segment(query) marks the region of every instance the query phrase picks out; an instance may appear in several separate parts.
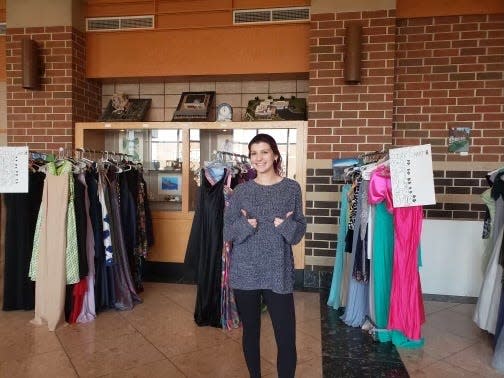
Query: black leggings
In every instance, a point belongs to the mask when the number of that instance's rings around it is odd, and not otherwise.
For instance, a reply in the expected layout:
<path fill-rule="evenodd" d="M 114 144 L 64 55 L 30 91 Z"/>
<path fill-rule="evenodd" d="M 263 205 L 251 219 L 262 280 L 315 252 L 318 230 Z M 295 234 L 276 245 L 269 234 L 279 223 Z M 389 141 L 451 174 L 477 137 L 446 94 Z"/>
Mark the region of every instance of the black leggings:
<path fill-rule="evenodd" d="M 271 318 L 278 350 L 277 357 L 278 378 L 293 378 L 295 374 L 297 360 L 296 345 L 296 335 L 295 314 L 293 294 L 279 294 L 275 293 L 270 290 L 234 290 L 235 297 L 240 318 L 243 325 L 243 350 L 249 372 L 252 378 L 261 377 L 260 356 L 261 301 L 262 300 L 266 304 Z"/>

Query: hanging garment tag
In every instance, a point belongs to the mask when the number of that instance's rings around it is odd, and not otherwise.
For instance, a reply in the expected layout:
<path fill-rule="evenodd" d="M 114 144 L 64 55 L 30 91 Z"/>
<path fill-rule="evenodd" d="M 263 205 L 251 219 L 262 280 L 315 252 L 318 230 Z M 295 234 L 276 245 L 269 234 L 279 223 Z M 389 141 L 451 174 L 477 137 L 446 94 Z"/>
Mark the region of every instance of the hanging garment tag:
<path fill-rule="evenodd" d="M 427 144 L 425 145 L 414 146 L 392 149 L 389 152 L 393 202 L 394 207 L 405 207 L 436 204 L 433 175 L 431 145 Z"/>
<path fill-rule="evenodd" d="M 28 193 L 28 146 L 24 147 L 0 147 L 0 176 L 2 179 L 0 183 L 0 193 Z"/>

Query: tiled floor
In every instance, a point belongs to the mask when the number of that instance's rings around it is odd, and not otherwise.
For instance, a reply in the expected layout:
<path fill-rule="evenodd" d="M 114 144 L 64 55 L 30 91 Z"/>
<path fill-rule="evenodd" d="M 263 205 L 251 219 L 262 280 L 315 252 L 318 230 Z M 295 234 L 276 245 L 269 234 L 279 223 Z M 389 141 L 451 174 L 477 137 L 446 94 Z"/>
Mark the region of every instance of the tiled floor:
<path fill-rule="evenodd" d="M 425 301 L 427 320 L 422 329 L 425 340 L 425 345 L 423 349 L 414 351 L 410 350 L 399 350 L 400 355 L 409 372 L 411 377 L 441 377 L 445 378 L 458 377 L 500 377 L 504 376 L 491 367 L 491 360 L 493 355 L 492 340 L 488 333 L 481 331 L 472 321 L 475 304 L 463 304 L 440 302 L 433 302 Z"/>
<path fill-rule="evenodd" d="M 144 303 L 127 312 L 102 312 L 93 323 L 62 327 L 52 334 L 46 327 L 36 327 L 30 324 L 33 312 L 0 312 L 0 377 L 75 377 L 79 376 L 134 377 L 248 377 L 241 349 L 241 330 L 228 332 L 208 327 L 197 327 L 192 319 L 196 288 L 192 285 L 145 283 Z M 411 377 L 452 377 L 473 376 L 500 377 L 490 366 L 491 353 L 490 340 L 472 324 L 471 315 L 474 305 L 459 305 L 451 303 L 426 302 L 428 321 L 424 328 L 426 347 L 419 351 L 399 351 L 405 365 Z M 328 310 L 318 292 L 295 292 L 297 324 L 298 364 L 296 377 L 321 377 L 366 376 L 358 373 L 362 365 L 376 363 L 380 352 L 385 359 L 379 361 L 384 370 L 369 376 L 407 376 L 402 364 L 392 360 L 397 356 L 394 347 L 370 343 L 368 354 L 354 360 L 343 352 L 339 356 L 327 355 L 327 335 L 321 336 L 321 329 L 340 328 L 340 335 L 357 332 L 359 337 L 368 343 L 369 339 L 362 331 L 349 329 L 338 321 L 336 312 Z M 263 377 L 275 377 L 276 350 L 269 317 L 264 313 L 261 346 Z M 332 363 L 338 361 L 349 367 L 353 362 L 356 369 L 337 372 Z M 345 345 L 351 348 L 351 340 L 337 339 L 340 351 Z"/>

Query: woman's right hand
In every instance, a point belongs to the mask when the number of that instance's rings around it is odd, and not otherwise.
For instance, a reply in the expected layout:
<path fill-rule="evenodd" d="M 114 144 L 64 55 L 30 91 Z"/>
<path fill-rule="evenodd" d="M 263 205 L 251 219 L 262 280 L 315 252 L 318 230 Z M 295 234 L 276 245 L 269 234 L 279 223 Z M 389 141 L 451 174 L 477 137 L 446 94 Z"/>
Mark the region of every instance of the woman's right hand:
<path fill-rule="evenodd" d="M 257 228 L 257 220 L 253 218 L 251 220 L 248 216 L 247 212 L 243 209 L 241 209 L 241 211 L 242 215 L 246 218 L 248 222 L 253 228 Z"/>

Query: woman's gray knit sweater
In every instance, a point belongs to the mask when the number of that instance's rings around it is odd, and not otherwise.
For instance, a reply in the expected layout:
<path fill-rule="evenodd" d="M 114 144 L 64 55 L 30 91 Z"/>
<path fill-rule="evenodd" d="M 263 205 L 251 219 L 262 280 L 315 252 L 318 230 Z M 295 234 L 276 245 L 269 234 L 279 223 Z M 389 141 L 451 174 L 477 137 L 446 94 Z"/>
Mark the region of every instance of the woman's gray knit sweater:
<path fill-rule="evenodd" d="M 282 294 L 291 293 L 294 287 L 295 272 L 291 245 L 297 244 L 305 234 L 306 228 L 306 221 L 302 211 L 301 189 L 297 182 L 287 178 L 273 185 L 261 185 L 252 180 L 237 186 L 224 215 L 224 240 L 233 242 L 231 255 L 230 284 L 233 289 L 251 290 L 264 289 L 269 289 L 276 293 Z M 257 228 L 253 228 L 242 213 L 242 209 L 246 211 L 248 218 L 257 220 Z M 281 226 L 275 227 L 274 217 L 285 219 Z M 292 215 L 286 218 L 286 213 L 293 211 Z"/>

